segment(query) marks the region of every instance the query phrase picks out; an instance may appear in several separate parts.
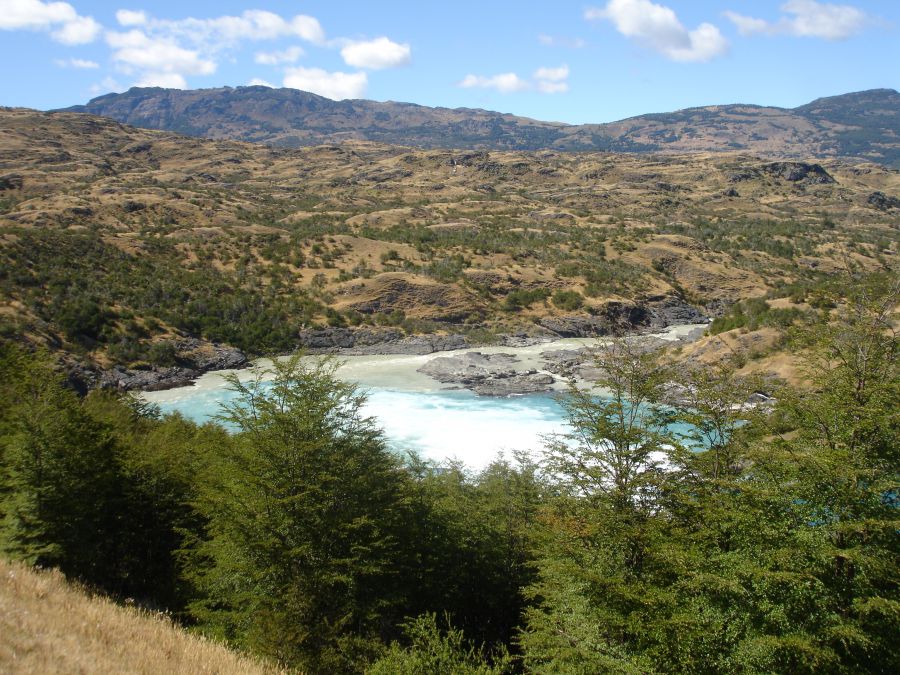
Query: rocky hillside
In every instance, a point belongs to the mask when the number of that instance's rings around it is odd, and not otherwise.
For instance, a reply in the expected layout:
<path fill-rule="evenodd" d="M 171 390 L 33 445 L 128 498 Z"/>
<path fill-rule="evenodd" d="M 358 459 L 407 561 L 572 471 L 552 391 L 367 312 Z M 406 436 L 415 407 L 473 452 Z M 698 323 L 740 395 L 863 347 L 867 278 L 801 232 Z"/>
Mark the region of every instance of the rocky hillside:
<path fill-rule="evenodd" d="M 504 151 L 419 150 L 360 141 L 289 149 L 146 130 L 85 114 L 18 110 L 0 110 L 0 335 L 47 346 L 104 367 L 114 386 L 158 386 L 154 367 L 167 369 L 165 381 L 182 381 L 198 371 L 243 358 L 225 345 L 253 354 L 297 348 L 426 352 L 506 336 L 589 336 L 691 321 L 752 297 L 803 299 L 849 265 L 868 270 L 888 269 L 897 255 L 900 220 L 900 173 L 869 162 L 775 160 L 736 153 L 664 155 Z"/>
<path fill-rule="evenodd" d="M 365 140 L 430 148 L 442 147 L 490 150 L 527 150 L 608 151 L 645 153 L 724 152 L 743 151 L 759 155 L 783 157 L 858 157 L 900 168 L 900 94 L 888 88 L 824 98 L 794 109 L 745 105 L 708 106 L 669 113 L 644 115 L 608 124 L 569 125 L 545 122 L 483 110 L 435 108 L 405 103 L 354 100 L 334 101 L 299 90 L 258 87 L 225 88 L 200 90 L 175 90 L 155 88 L 134 88 L 122 94 L 109 94 L 68 110 L 105 116 L 136 126 L 205 137 L 269 143 L 289 147 L 352 140 Z"/>

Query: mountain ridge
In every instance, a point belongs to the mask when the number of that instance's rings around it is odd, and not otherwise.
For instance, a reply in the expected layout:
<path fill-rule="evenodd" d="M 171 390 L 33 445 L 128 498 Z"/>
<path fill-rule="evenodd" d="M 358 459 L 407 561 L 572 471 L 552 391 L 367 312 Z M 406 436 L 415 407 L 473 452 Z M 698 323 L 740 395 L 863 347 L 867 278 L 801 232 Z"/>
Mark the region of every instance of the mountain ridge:
<path fill-rule="evenodd" d="M 475 150 L 536 150 L 664 153 L 743 151 L 773 157 L 856 157 L 900 168 L 900 94 L 892 89 L 876 89 L 820 98 L 795 108 L 741 104 L 703 106 L 663 113 L 651 113 L 609 123 L 576 125 L 544 121 L 482 109 L 429 107 L 412 103 L 358 99 L 335 101 L 301 90 L 252 86 L 189 90 L 133 88 L 121 94 L 107 94 L 62 111 L 92 113 L 144 128 L 172 131 L 193 136 L 266 143 L 278 146 L 292 147 L 358 140 L 427 148 L 467 148 Z"/>

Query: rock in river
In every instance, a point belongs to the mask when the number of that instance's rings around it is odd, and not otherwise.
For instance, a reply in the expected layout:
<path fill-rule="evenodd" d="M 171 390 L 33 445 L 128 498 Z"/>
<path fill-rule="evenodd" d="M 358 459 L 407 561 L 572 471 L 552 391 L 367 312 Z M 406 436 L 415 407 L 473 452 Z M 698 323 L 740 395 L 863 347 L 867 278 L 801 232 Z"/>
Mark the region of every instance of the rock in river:
<path fill-rule="evenodd" d="M 552 375 L 531 369 L 522 370 L 515 367 L 521 361 L 515 356 L 507 353 L 489 354 L 478 352 L 469 352 L 458 355 L 434 358 L 417 370 L 441 382 L 458 384 L 480 395 L 493 396 L 507 396 L 519 394 L 536 393 L 551 390 L 555 380 Z"/>

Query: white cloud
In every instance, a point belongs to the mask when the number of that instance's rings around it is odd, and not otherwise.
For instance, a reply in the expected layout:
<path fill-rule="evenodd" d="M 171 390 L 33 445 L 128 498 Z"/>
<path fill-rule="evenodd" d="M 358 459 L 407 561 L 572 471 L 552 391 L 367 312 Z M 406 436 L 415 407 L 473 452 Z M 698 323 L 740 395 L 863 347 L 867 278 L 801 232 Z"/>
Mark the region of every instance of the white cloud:
<path fill-rule="evenodd" d="M 320 45 L 325 45 L 325 34 L 317 18 L 305 15 L 297 15 L 287 18 L 266 10 L 247 10 L 238 15 L 225 15 L 203 18 L 164 19 L 155 17 L 142 10 L 121 9 L 116 14 L 117 22 L 129 30 L 107 32 L 106 41 L 113 49 L 113 60 L 119 71 L 135 77 L 138 84 L 154 83 L 162 86 L 166 82 L 182 87 L 187 77 L 212 74 L 217 70 L 218 62 L 243 42 L 273 40 L 288 38 L 301 39 Z M 280 51 L 260 52 L 255 56 L 258 63 L 276 65 L 296 62 L 303 54 L 302 47 L 294 46 Z"/>
<path fill-rule="evenodd" d="M 290 19 L 286 19 L 277 14 L 263 10 L 247 10 L 238 16 L 227 15 L 201 19 L 191 17 L 175 20 L 147 18 L 144 25 L 150 33 L 183 40 L 210 50 L 218 50 L 245 40 L 271 40 L 288 37 L 299 38 L 315 44 L 325 44 L 325 34 L 318 20 L 311 16 L 297 15 Z"/>
<path fill-rule="evenodd" d="M 262 86 L 270 88 L 277 88 L 272 84 L 264 79 L 258 78 L 253 78 L 248 82 L 248 86 Z"/>
<path fill-rule="evenodd" d="M 102 26 L 91 17 L 79 17 L 66 23 L 59 29 L 51 33 L 51 37 L 55 40 L 66 45 L 79 45 L 91 43 L 95 40 L 102 30 Z"/>
<path fill-rule="evenodd" d="M 771 26 L 768 22 L 764 20 L 742 15 L 732 11 L 725 11 L 724 16 L 732 22 L 736 27 L 739 33 L 744 36 L 770 31 Z"/>
<path fill-rule="evenodd" d="M 114 92 L 120 92 L 124 90 L 120 83 L 110 77 L 106 77 L 99 83 L 92 84 L 89 91 L 93 94 L 95 94 Z"/>
<path fill-rule="evenodd" d="M 183 48 L 170 40 L 162 38 L 152 38 L 141 31 L 135 29 L 124 33 L 108 32 L 106 36 L 107 43 L 114 49 L 112 57 L 121 71 L 130 74 L 139 72 L 141 83 L 149 81 L 160 82 L 165 81 L 178 82 L 184 88 L 184 75 L 209 75 L 216 71 L 216 64 L 213 60 L 202 58 L 198 51 Z M 160 83 L 151 86 L 165 86 Z"/>
<path fill-rule="evenodd" d="M 731 11 L 725 12 L 725 16 L 734 23 L 741 35 L 748 35 L 762 33 L 771 35 L 784 34 L 800 37 L 815 37 L 830 40 L 840 40 L 849 38 L 861 32 L 870 20 L 866 13 L 853 6 L 822 3 L 811 0 L 790 0 L 781 5 L 780 9 L 786 15 L 773 23 L 760 19 L 739 14 Z"/>
<path fill-rule="evenodd" d="M 133 10 L 121 9 L 116 12 L 116 19 L 121 26 L 129 27 L 145 25 L 148 20 L 147 14 L 142 10 Z"/>
<path fill-rule="evenodd" d="M 567 65 L 555 68 L 543 67 L 536 70 L 534 74 L 534 78 L 540 80 L 554 81 L 554 82 L 566 80 L 569 75 L 569 69 Z"/>
<path fill-rule="evenodd" d="M 259 64 L 266 65 L 279 65 L 289 63 L 295 63 L 305 53 L 301 46 L 292 46 L 284 50 L 272 52 L 258 52 L 255 54 L 254 61 Z"/>
<path fill-rule="evenodd" d="M 567 82 L 537 81 L 536 84 L 537 89 L 542 93 L 547 94 L 565 93 L 569 90 L 569 86 Z"/>
<path fill-rule="evenodd" d="M 704 22 L 692 31 L 685 28 L 673 10 L 666 6 L 656 4 L 648 0 L 610 0 L 603 9 L 591 8 L 584 13 L 587 20 L 607 20 L 613 23 L 617 31 L 626 37 L 633 38 L 671 60 L 683 62 L 704 62 L 724 54 L 728 48 L 728 43 L 716 26 Z"/>
<path fill-rule="evenodd" d="M 51 31 L 51 38 L 58 42 L 68 45 L 77 45 L 89 43 L 95 40 L 103 28 L 92 17 L 79 15 L 71 4 L 64 2 L 43 2 L 39 0 L 3 0 L 0 4 L 0 30 L 44 30 Z"/>
<path fill-rule="evenodd" d="M 356 67 L 376 70 L 397 67 L 409 63 L 411 59 L 411 49 L 409 44 L 400 44 L 392 41 L 386 37 L 380 37 L 369 41 L 350 42 L 341 49 L 341 56 L 348 65 Z"/>
<path fill-rule="evenodd" d="M 563 47 L 573 49 L 580 49 L 587 46 L 587 42 L 581 38 L 572 38 L 540 34 L 538 37 L 538 42 L 542 45 L 550 47 Z"/>
<path fill-rule="evenodd" d="M 95 69 L 99 68 L 99 63 L 89 60 L 74 58 L 70 58 L 68 59 L 57 59 L 53 62 L 58 66 L 62 68 L 87 69 Z"/>
<path fill-rule="evenodd" d="M 569 75 L 569 69 L 566 64 L 558 67 L 541 67 L 534 72 L 532 81 L 527 80 L 512 72 L 489 76 L 469 74 L 457 84 L 461 88 L 470 88 L 492 89 L 505 94 L 535 89 L 540 93 L 549 94 L 562 93 L 568 91 L 569 87 L 567 80 Z"/>
<path fill-rule="evenodd" d="M 75 9 L 67 3 L 61 2 L 44 3 L 37 0 L 12 0 L 4 3 L 0 16 L 0 28 L 7 29 L 46 29 L 54 25 L 73 20 L 77 15 Z"/>
<path fill-rule="evenodd" d="M 567 80 L 569 75 L 569 69 L 568 65 L 563 65 L 555 68 L 549 67 L 542 67 L 537 69 L 534 73 L 535 86 L 539 92 L 546 94 L 566 93 L 569 88 Z"/>
<path fill-rule="evenodd" d="M 311 92 L 335 100 L 364 97 L 368 82 L 366 73 L 362 72 L 353 73 L 339 72 L 329 72 L 319 68 L 307 68 L 299 67 L 287 68 L 283 83 L 284 87 L 293 88 Z"/>
<path fill-rule="evenodd" d="M 529 83 L 514 73 L 510 72 L 491 76 L 482 76 L 471 74 L 468 75 L 457 85 L 463 88 L 476 88 L 493 89 L 501 93 L 511 93 L 524 90 L 530 87 Z"/>
<path fill-rule="evenodd" d="M 186 79 L 181 74 L 172 72 L 148 72 L 143 74 L 139 80 L 134 84 L 138 87 L 157 87 L 177 89 L 187 89 L 187 84 Z"/>
<path fill-rule="evenodd" d="M 294 34 L 303 39 L 315 44 L 324 44 L 325 40 L 325 35 L 323 30 L 317 19 L 306 15 L 296 15 L 291 22 L 291 27 Z"/>

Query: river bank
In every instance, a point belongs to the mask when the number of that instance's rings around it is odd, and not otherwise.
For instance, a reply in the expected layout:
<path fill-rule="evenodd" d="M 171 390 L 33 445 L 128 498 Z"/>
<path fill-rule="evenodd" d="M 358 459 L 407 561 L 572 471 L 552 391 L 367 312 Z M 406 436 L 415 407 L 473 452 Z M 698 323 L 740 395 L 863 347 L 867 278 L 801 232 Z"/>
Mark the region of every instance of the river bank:
<path fill-rule="evenodd" d="M 367 395 L 364 413 L 376 419 L 391 447 L 400 452 L 413 450 L 424 458 L 439 461 L 458 459 L 475 469 L 484 467 L 501 452 L 523 451 L 534 453 L 542 449 L 546 435 L 566 432 L 566 414 L 556 398 L 567 389 L 569 377 L 589 376 L 592 363 L 590 352 L 598 343 L 597 338 L 563 338 L 524 346 L 490 345 L 416 355 L 403 354 L 337 355 L 340 364 L 335 376 L 359 386 Z M 204 373 L 189 386 L 140 394 L 148 402 L 158 405 L 164 413 L 178 412 L 200 423 L 216 418 L 222 403 L 234 400 L 225 378 L 234 373 L 242 380 L 249 380 L 270 367 L 271 359 L 258 359 L 248 368 Z M 503 390 L 507 376 L 482 380 L 494 389 L 480 393 L 463 382 L 442 382 L 429 374 L 429 365 L 444 359 L 460 357 L 491 363 L 497 356 L 503 372 L 535 373 L 549 379 L 549 385 L 539 392 L 522 395 Z M 656 333 L 632 337 L 648 347 L 694 340 L 707 325 L 672 326 Z"/>
<path fill-rule="evenodd" d="M 477 331 L 408 335 L 398 328 L 382 327 L 332 327 L 300 330 L 296 349 L 310 355 L 331 354 L 341 356 L 396 355 L 417 356 L 479 348 L 515 348 L 550 344 L 563 339 L 600 338 L 612 335 L 650 335 L 673 326 L 696 325 L 709 320 L 701 311 L 677 298 L 665 297 L 642 304 L 608 302 L 601 313 L 593 315 L 567 315 L 543 318 L 516 332 L 495 336 L 483 331 Z M 73 388 L 83 393 L 95 389 L 113 389 L 123 391 L 158 391 L 189 385 L 204 374 L 218 370 L 245 368 L 252 359 L 242 351 L 233 347 L 191 338 L 180 338 L 168 342 L 172 363 L 131 368 L 120 365 L 105 369 L 81 363 L 68 363 L 69 380 Z M 527 393 L 528 385 L 517 391 L 511 390 L 505 393 Z"/>

